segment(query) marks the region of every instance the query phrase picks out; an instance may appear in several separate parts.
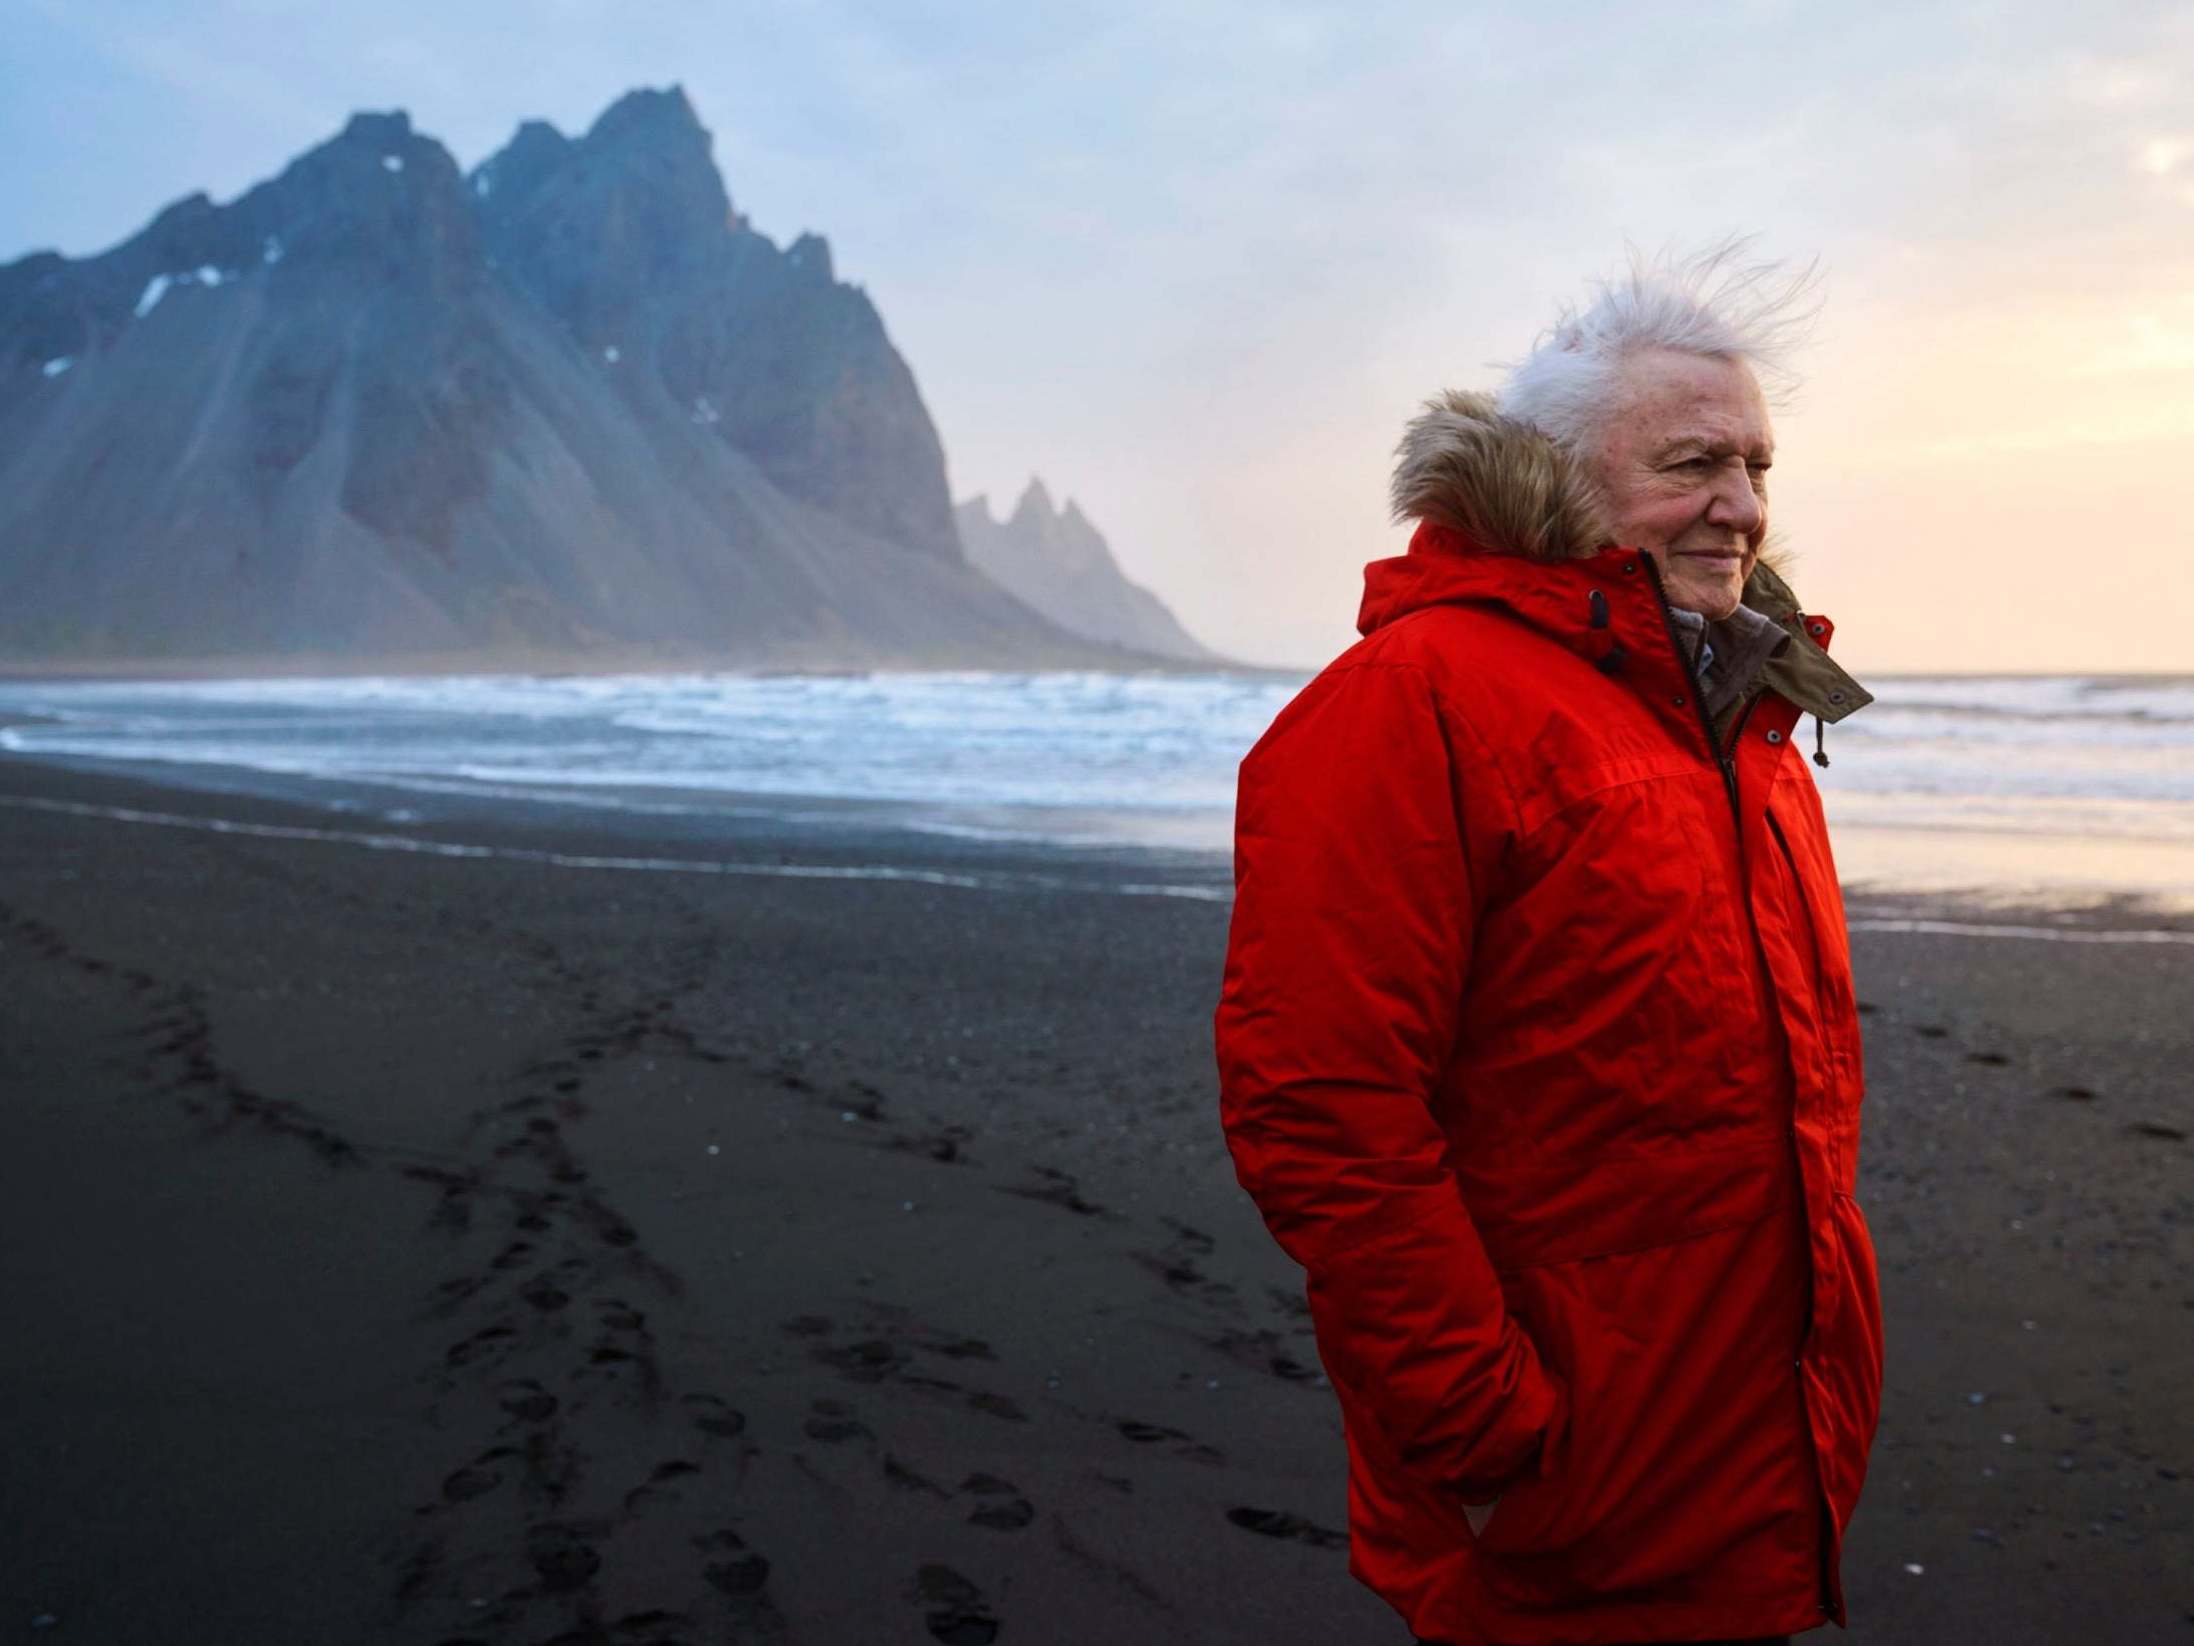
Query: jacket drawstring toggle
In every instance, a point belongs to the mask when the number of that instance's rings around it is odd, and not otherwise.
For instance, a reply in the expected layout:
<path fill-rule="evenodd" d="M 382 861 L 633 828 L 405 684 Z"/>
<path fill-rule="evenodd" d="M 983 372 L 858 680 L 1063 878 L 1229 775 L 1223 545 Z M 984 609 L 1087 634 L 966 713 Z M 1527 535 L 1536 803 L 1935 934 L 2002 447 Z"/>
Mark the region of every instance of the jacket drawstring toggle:
<path fill-rule="evenodd" d="M 1588 592 L 1588 625 L 1594 631 L 1609 629 L 1611 622 L 1609 604 L 1603 590 L 1593 589 Z M 1614 642 L 1596 662 L 1595 667 L 1603 673 L 1611 676 L 1620 672 L 1627 663 L 1627 650 L 1618 642 Z"/>

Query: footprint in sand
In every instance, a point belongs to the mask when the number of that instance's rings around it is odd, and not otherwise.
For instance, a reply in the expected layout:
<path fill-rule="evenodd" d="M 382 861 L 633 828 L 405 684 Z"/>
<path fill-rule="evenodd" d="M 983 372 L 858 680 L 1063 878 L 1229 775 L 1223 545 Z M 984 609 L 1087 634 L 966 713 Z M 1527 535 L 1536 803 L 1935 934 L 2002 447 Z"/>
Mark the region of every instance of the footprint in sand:
<path fill-rule="evenodd" d="M 939 1392 L 956 1394 L 962 1392 L 963 1386 L 957 1382 L 916 1372 L 903 1372 L 898 1380 L 902 1385 L 933 1390 Z"/>
<path fill-rule="evenodd" d="M 1310 1311 L 1306 1296 L 1301 1290 L 1277 1286 L 1267 1286 L 1267 1295 L 1274 1308 L 1282 1314 L 1298 1319 L 1307 1321 L 1310 1317 Z"/>
<path fill-rule="evenodd" d="M 1117 1428 L 1124 1437 L 1134 1442 L 1147 1445 L 1162 1442 L 1174 1442 L 1173 1450 L 1176 1455 L 1195 1461 L 1210 1463 L 1224 1463 L 1225 1456 L 1218 1448 L 1197 1441 L 1182 1431 L 1165 1426 L 1131 1419 L 1118 1420 Z"/>
<path fill-rule="evenodd" d="M 441 1495 L 444 1501 L 454 1504 L 469 1501 L 484 1495 L 500 1484 L 504 1478 L 500 1471 L 476 1465 L 469 1465 L 453 1472 L 442 1482 Z"/>
<path fill-rule="evenodd" d="M 704 1566 L 703 1576 L 711 1586 L 728 1595 L 745 1598 L 759 1593 L 765 1587 L 771 1567 L 767 1558 L 750 1550 L 738 1533 L 728 1529 L 720 1529 L 691 1540 L 704 1554 L 716 1556 Z"/>
<path fill-rule="evenodd" d="M 672 1459 L 659 1464 L 652 1470 L 647 1481 L 627 1491 L 622 1501 L 627 1513 L 635 1513 L 655 1502 L 677 1503 L 683 1495 L 676 1488 L 676 1484 L 701 1473 L 697 1465 L 681 1459 Z"/>
<path fill-rule="evenodd" d="M 996 1360 L 996 1354 L 986 1341 L 971 1336 L 935 1342 L 916 1343 L 916 1347 L 954 1359 L 971 1359 Z"/>
<path fill-rule="evenodd" d="M 598 1299 L 596 1304 L 602 1325 L 609 1330 L 639 1332 L 645 1329 L 646 1314 L 619 1298 Z"/>
<path fill-rule="evenodd" d="M 453 1369 L 465 1366 L 492 1352 L 496 1344 L 517 1335 L 513 1327 L 494 1324 L 451 1346 L 445 1353 L 445 1365 Z"/>
<path fill-rule="evenodd" d="M 561 1290 L 544 1277 L 537 1280 L 519 1293 L 522 1299 L 537 1310 L 551 1312 L 565 1308 L 571 1301 L 569 1294 Z"/>
<path fill-rule="evenodd" d="M 1161 1217 L 1161 1222 L 1175 1233 L 1176 1237 L 1199 1255 L 1209 1255 L 1215 1248 L 1215 1242 L 1212 1236 L 1170 1216 Z"/>
<path fill-rule="evenodd" d="M 811 1401 L 811 1414 L 803 1421 L 803 1431 L 809 1438 L 833 1444 L 871 1435 L 871 1431 L 856 1417 L 850 1405 L 833 1399 L 819 1398 Z"/>
<path fill-rule="evenodd" d="M 1265 1536 L 1302 1542 L 1319 1548 L 1346 1548 L 1348 1541 L 1346 1534 L 1317 1526 L 1299 1516 L 1283 1511 L 1238 1507 L 1226 1512 L 1230 1523 Z"/>
<path fill-rule="evenodd" d="M 965 1149 L 974 1134 L 967 1128 L 959 1125 L 947 1125 L 934 1132 L 897 1134 L 888 1139 L 887 1146 L 896 1150 L 920 1154 L 940 1163 L 967 1163 L 971 1160 Z"/>
<path fill-rule="evenodd" d="M 592 1195 L 581 1198 L 577 1208 L 580 1216 L 596 1236 L 606 1244 L 620 1248 L 629 1248 L 636 1243 L 638 1236 L 632 1224 Z"/>
<path fill-rule="evenodd" d="M 694 1392 L 682 1396 L 682 1402 L 692 1415 L 695 1426 L 706 1433 L 725 1438 L 737 1437 L 747 1428 L 744 1413 L 730 1407 L 722 1398 L 707 1392 Z"/>
<path fill-rule="evenodd" d="M 960 1489 L 984 1499 L 967 1517 L 970 1523 L 998 1530 L 1020 1530 L 1031 1524 L 1035 1513 L 1032 1503 L 1010 1482 L 986 1473 L 977 1472 L 965 1477 Z"/>
<path fill-rule="evenodd" d="M 1137 1252 L 1132 1254 L 1137 1262 L 1161 1279 L 1171 1289 L 1177 1292 L 1184 1292 L 1204 1284 L 1207 1278 L 1190 1257 L 1179 1257 L 1146 1252 Z"/>
<path fill-rule="evenodd" d="M 835 1348 L 819 1348 L 814 1351 L 814 1358 L 837 1369 L 840 1373 L 857 1382 L 874 1383 L 890 1376 L 911 1361 L 911 1353 L 884 1339 L 874 1338 Z"/>
<path fill-rule="evenodd" d="M 530 1379 L 517 1379 L 505 1383 L 499 1392 L 499 1405 L 504 1412 L 524 1422 L 531 1423 L 545 1422 L 556 1414 L 559 1404 L 557 1397 L 547 1391 L 537 1381 Z"/>
<path fill-rule="evenodd" d="M 1085 1198 L 1079 1193 L 1076 1178 L 1071 1174 L 1053 1167 L 1038 1165 L 1032 1169 L 1043 1181 L 1036 1185 L 993 1185 L 996 1191 L 1063 1207 L 1080 1215 L 1109 1215 L 1104 1207 Z"/>
<path fill-rule="evenodd" d="M 997 1638 L 1000 1625 L 989 1613 L 988 1604 L 977 1585 L 952 1568 L 939 1563 L 927 1563 L 919 1568 L 915 1583 L 916 1596 L 928 1609 L 924 1618 L 930 1635 L 947 1646 L 986 1646 Z"/>
<path fill-rule="evenodd" d="M 1241 1363 L 1270 1373 L 1286 1381 L 1316 1386 L 1325 1384 L 1324 1374 L 1316 1366 L 1306 1365 L 1283 1351 L 1283 1341 L 1279 1332 L 1267 1329 L 1258 1331 L 1230 1330 L 1210 1341 L 1212 1347 Z"/>
<path fill-rule="evenodd" d="M 940 1498 L 950 1498 L 950 1491 L 888 1454 L 883 1458 L 882 1471 L 887 1481 L 896 1486 L 928 1493 Z"/>
<path fill-rule="evenodd" d="M 601 1568 L 601 1557 L 573 1528 L 557 1523 L 541 1523 L 528 1528 L 526 1534 L 527 1558 L 547 1591 L 566 1592 L 586 1587 Z"/>

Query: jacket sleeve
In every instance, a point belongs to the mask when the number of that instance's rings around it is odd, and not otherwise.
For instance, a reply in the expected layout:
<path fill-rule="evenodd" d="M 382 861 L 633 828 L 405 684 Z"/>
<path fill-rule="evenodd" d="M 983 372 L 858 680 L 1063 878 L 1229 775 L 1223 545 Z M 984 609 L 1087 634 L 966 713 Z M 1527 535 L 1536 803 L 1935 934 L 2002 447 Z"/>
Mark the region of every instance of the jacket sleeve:
<path fill-rule="evenodd" d="M 1236 894 L 1215 1031 L 1222 1122 L 1238 1178 L 1280 1246 L 1305 1269 L 1314 1331 L 1329 1375 L 1407 1469 L 1482 1502 L 1532 1464 L 1567 1397 L 1513 1317 L 1463 1202 L 1430 1101 L 1454 1043 L 1480 893 L 1457 809 L 1463 783 L 1499 781 L 1491 770 L 1463 771 L 1426 677 L 1410 665 L 1367 662 L 1328 672 L 1293 701 L 1241 767 L 1236 827 Z"/>

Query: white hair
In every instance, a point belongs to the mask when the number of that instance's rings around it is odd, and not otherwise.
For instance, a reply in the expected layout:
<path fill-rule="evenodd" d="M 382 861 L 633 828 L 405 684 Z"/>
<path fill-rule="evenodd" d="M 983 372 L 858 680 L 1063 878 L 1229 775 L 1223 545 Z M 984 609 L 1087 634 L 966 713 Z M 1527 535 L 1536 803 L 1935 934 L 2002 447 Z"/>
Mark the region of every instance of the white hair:
<path fill-rule="evenodd" d="M 1806 337 L 1819 310 L 1817 262 L 1794 269 L 1785 263 L 1746 261 L 1753 237 L 1730 236 L 1684 256 L 1665 251 L 1651 258 L 1631 247 L 1627 276 L 1594 283 L 1592 301 L 1581 307 L 1566 305 L 1524 358 L 1512 365 L 1496 399 L 1501 412 L 1529 424 L 1575 453 L 1588 455 L 1614 402 L 1614 378 L 1628 356 L 1643 349 L 1664 349 L 1742 362 L 1751 369 L 1771 403 L 1780 403 L 1797 384 L 1790 358 Z"/>

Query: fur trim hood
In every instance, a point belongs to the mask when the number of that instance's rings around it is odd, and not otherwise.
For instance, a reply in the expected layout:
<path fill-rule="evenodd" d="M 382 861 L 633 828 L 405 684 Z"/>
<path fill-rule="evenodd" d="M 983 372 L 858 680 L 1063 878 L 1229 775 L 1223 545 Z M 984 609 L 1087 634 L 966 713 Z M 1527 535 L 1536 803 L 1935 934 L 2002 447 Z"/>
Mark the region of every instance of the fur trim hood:
<path fill-rule="evenodd" d="M 1546 560 L 1588 557 L 1613 541 L 1601 506 L 1578 461 L 1533 426 L 1499 412 L 1490 395 L 1449 390 L 1431 400 L 1404 431 L 1390 493 L 1394 520 L 1427 520 L 1462 533 L 1487 550 Z"/>

